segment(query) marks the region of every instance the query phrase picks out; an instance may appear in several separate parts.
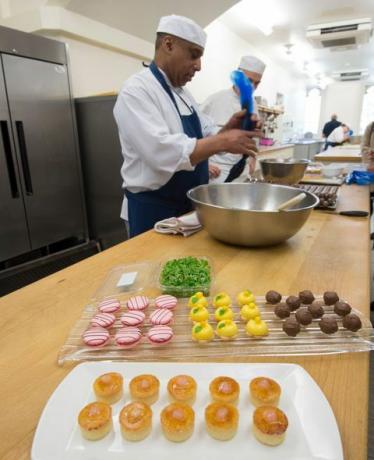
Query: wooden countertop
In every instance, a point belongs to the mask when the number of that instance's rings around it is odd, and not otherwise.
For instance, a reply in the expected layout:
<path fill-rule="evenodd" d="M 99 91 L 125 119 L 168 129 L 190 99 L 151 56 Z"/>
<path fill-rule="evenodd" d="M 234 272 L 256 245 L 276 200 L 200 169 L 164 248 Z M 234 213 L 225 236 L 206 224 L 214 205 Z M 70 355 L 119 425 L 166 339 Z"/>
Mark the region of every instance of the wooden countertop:
<path fill-rule="evenodd" d="M 259 155 L 275 151 L 280 150 L 291 148 L 295 147 L 294 146 L 294 144 L 286 144 L 280 145 L 276 144 L 278 145 L 266 146 L 264 146 L 260 145 L 258 155 Z"/>
<path fill-rule="evenodd" d="M 0 420 L 0 459 L 5 460 L 24 460 L 29 458 L 35 429 L 46 401 L 69 371 L 70 367 L 58 367 L 56 363 L 57 354 L 75 321 L 80 317 L 82 309 L 103 280 L 109 269 L 116 265 L 204 253 L 213 259 L 217 277 L 217 289 L 228 289 L 234 292 L 249 286 L 260 295 L 272 288 L 286 294 L 297 293 L 303 289 L 310 289 L 318 294 L 328 289 L 336 291 L 364 313 L 369 315 L 369 289 L 370 267 L 369 218 L 353 218 L 314 211 L 301 231 L 287 243 L 272 248 L 252 249 L 229 246 L 213 240 L 204 230 L 188 238 L 158 234 L 152 231 L 96 255 L 0 299 L 1 317 L 1 366 L 2 416 Z M 309 372 L 322 388 L 334 411 L 342 438 L 346 460 L 367 460 L 368 381 L 369 353 L 350 354 L 301 357 L 240 358 L 230 357 L 232 361 L 264 362 L 288 362 L 300 364 Z M 339 199 L 346 209 L 368 210 L 369 191 L 366 187 L 343 186 Z"/>
<path fill-rule="evenodd" d="M 315 160 L 325 162 L 340 162 L 361 163 L 362 157 L 360 146 L 349 146 L 345 147 L 343 146 L 341 147 L 334 147 L 327 150 L 321 153 L 315 155 Z"/>

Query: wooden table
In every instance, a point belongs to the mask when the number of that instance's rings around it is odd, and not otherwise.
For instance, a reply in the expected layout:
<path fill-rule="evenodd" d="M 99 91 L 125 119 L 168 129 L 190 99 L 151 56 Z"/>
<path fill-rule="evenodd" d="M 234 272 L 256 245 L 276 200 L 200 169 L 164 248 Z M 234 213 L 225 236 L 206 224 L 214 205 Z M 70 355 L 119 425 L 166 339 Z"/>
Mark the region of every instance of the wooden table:
<path fill-rule="evenodd" d="M 351 218 L 314 211 L 303 229 L 286 243 L 276 247 L 253 250 L 226 245 L 213 240 L 204 230 L 188 238 L 158 234 L 152 231 L 83 261 L 0 299 L 1 317 L 0 323 L 1 379 L 0 458 L 4 460 L 24 460 L 29 458 L 34 432 L 46 401 L 71 368 L 56 366 L 56 356 L 73 324 L 80 316 L 82 309 L 113 266 L 141 261 L 194 254 L 206 254 L 213 259 L 217 276 L 217 289 L 229 289 L 234 292 L 249 286 L 260 295 L 272 288 L 286 294 L 297 293 L 303 289 L 312 289 L 316 294 L 328 289 L 336 291 L 364 313 L 369 315 L 369 281 L 370 271 L 369 218 Z M 234 361 L 298 363 L 310 373 L 323 390 L 335 413 L 343 442 L 346 460 L 367 460 L 368 387 L 369 353 L 348 354 L 308 357 L 230 358 Z M 368 188 L 345 185 L 339 198 L 347 209 L 368 209 Z"/>
<path fill-rule="evenodd" d="M 327 150 L 321 153 L 315 155 L 314 160 L 324 162 L 335 162 L 358 163 L 362 163 L 362 156 L 360 146 L 355 147 L 353 146 L 346 147 L 334 147 Z"/>

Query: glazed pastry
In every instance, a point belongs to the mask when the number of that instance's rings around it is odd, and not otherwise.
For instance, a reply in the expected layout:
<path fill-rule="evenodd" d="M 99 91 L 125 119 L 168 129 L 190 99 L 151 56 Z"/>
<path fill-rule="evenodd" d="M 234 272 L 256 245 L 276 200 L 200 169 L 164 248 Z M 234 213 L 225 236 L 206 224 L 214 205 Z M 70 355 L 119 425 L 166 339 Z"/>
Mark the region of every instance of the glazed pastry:
<path fill-rule="evenodd" d="M 114 372 L 110 372 L 112 373 L 107 373 L 100 376 L 94 381 L 93 388 L 95 394 L 98 401 L 104 402 L 108 404 L 114 404 L 122 398 L 123 394 L 123 378 L 121 374 Z"/>
<path fill-rule="evenodd" d="M 82 338 L 85 344 L 92 347 L 102 347 L 106 345 L 109 340 L 110 336 L 108 330 L 104 328 L 100 327 L 92 327 L 88 329 L 83 333 Z"/>
<path fill-rule="evenodd" d="M 254 406 L 258 407 L 264 405 L 268 405 L 277 406 L 278 404 L 281 392 L 281 389 L 278 383 L 272 379 L 267 377 L 258 377 L 251 380 L 249 385 L 250 397 L 251 401 Z"/>
<path fill-rule="evenodd" d="M 248 335 L 253 336 L 265 336 L 269 333 L 267 324 L 261 319 L 262 318 L 258 316 L 254 319 L 250 319 L 246 325 L 246 331 Z"/>
<path fill-rule="evenodd" d="M 301 303 L 309 305 L 310 304 L 315 300 L 315 298 L 313 294 L 310 290 L 305 290 L 300 292 L 299 293 L 299 298 L 301 302 Z"/>
<path fill-rule="evenodd" d="M 260 316 L 260 312 L 256 304 L 252 302 L 253 303 L 243 305 L 240 310 L 240 316 L 242 320 L 247 321 L 250 319 L 254 319 L 256 316 Z"/>
<path fill-rule="evenodd" d="M 238 328 L 235 322 L 231 320 L 221 320 L 217 325 L 215 333 L 223 340 L 228 340 L 236 337 L 238 333 Z"/>
<path fill-rule="evenodd" d="M 197 385 L 195 380 L 191 376 L 187 375 L 179 375 L 170 379 L 167 385 L 167 389 L 169 397 L 170 402 L 180 402 L 191 405 L 194 403 L 196 396 Z"/>
<path fill-rule="evenodd" d="M 223 441 L 231 439 L 234 437 L 237 431 L 239 418 L 239 413 L 236 407 L 232 404 L 221 402 L 213 402 L 205 408 L 205 422 L 207 431 L 209 435 L 216 439 Z"/>
<path fill-rule="evenodd" d="M 353 332 L 355 332 L 362 328 L 362 324 L 361 320 L 358 315 L 354 314 L 349 314 L 343 317 L 343 327 Z"/>
<path fill-rule="evenodd" d="M 261 406 L 256 409 L 253 414 L 253 431 L 256 438 L 262 443 L 267 445 L 274 446 L 281 444 L 285 438 L 286 431 L 288 427 L 288 420 L 286 415 L 279 408 L 271 406 Z"/>
<path fill-rule="evenodd" d="M 340 301 L 339 301 L 335 303 L 334 308 L 334 312 L 338 315 L 342 317 L 347 315 L 351 312 L 352 308 L 351 307 L 348 303 Z"/>
<path fill-rule="evenodd" d="M 291 317 L 286 319 L 283 323 L 282 328 L 283 330 L 288 336 L 295 337 L 299 334 L 300 330 L 301 330 L 299 322 L 293 317 Z"/>
<path fill-rule="evenodd" d="M 222 306 L 230 307 L 231 305 L 231 298 L 224 292 L 220 292 L 214 297 L 213 301 L 213 305 L 215 308 L 224 307 Z"/>
<path fill-rule="evenodd" d="M 265 296 L 266 302 L 272 304 L 276 304 L 280 302 L 282 298 L 281 294 L 276 291 L 272 290 L 271 290 L 267 292 Z"/>
<path fill-rule="evenodd" d="M 308 305 L 308 309 L 311 314 L 313 318 L 317 319 L 322 317 L 324 313 L 324 307 L 323 309 L 324 303 L 321 301 L 316 301 L 316 300 L 311 303 L 313 304 Z"/>
<path fill-rule="evenodd" d="M 114 323 L 115 321 L 115 315 L 111 313 L 97 313 L 91 320 L 90 322 L 91 326 L 96 327 L 110 328 Z"/>
<path fill-rule="evenodd" d="M 145 318 L 145 314 L 143 311 L 137 310 L 132 310 L 124 313 L 120 318 L 121 323 L 125 326 L 136 326 L 140 325 L 144 322 Z"/>
<path fill-rule="evenodd" d="M 288 304 L 286 303 L 282 302 L 275 306 L 274 311 L 275 315 L 279 318 L 282 319 L 284 319 L 290 316 L 291 310 Z"/>
<path fill-rule="evenodd" d="M 169 295 L 163 295 L 156 297 L 155 302 L 156 309 L 157 308 L 173 310 L 177 305 L 177 298 L 173 296 Z"/>
<path fill-rule="evenodd" d="M 118 329 L 114 337 L 114 340 L 117 346 L 123 348 L 131 348 L 136 346 L 140 341 L 142 337 L 141 330 L 137 327 L 133 327 L 129 326 L 131 327 L 126 327 Z"/>
<path fill-rule="evenodd" d="M 234 318 L 234 314 L 231 308 L 229 307 L 220 307 L 215 310 L 215 318 L 217 321 L 226 320 L 231 320 Z"/>
<path fill-rule="evenodd" d="M 207 342 L 213 339 L 214 337 L 214 331 L 211 325 L 207 322 L 200 322 L 202 323 L 197 323 L 193 326 L 192 331 L 192 339 L 194 340 L 202 343 Z"/>
<path fill-rule="evenodd" d="M 209 386 L 209 390 L 213 401 L 227 403 L 236 404 L 238 400 L 240 392 L 240 387 L 237 381 L 229 377 L 223 376 L 219 376 L 212 380 Z"/>
<path fill-rule="evenodd" d="M 296 310 L 300 307 L 301 303 L 299 297 L 295 296 L 290 296 L 286 298 L 286 303 L 289 307 L 291 311 L 295 311 Z"/>
<path fill-rule="evenodd" d="M 90 440 L 99 440 L 106 436 L 111 430 L 113 425 L 112 420 L 112 410 L 109 404 L 102 402 L 94 402 L 85 406 L 80 412 L 78 416 L 78 422 L 83 438 Z"/>
<path fill-rule="evenodd" d="M 98 306 L 98 310 L 103 313 L 113 313 L 117 312 L 120 308 L 120 302 L 116 299 L 110 299 L 102 301 L 101 301 Z"/>
<path fill-rule="evenodd" d="M 193 434 L 195 415 L 193 409 L 187 404 L 176 402 L 169 405 L 163 409 L 160 415 L 161 426 L 164 434 L 167 439 L 174 442 L 182 442 L 188 439 Z"/>
<path fill-rule="evenodd" d="M 328 315 L 324 315 L 319 322 L 319 326 L 322 332 L 326 334 L 332 334 L 337 332 L 338 330 L 338 324 L 335 318 L 335 317 Z"/>
<path fill-rule="evenodd" d="M 159 326 L 154 326 L 150 328 L 148 332 L 147 337 L 150 342 L 155 345 L 164 345 L 171 341 L 173 337 L 173 331 L 171 327 L 164 325 L 157 325 Z"/>
<path fill-rule="evenodd" d="M 202 307 L 206 307 L 208 306 L 208 302 L 206 298 L 204 296 L 202 292 L 198 292 L 191 296 L 188 302 L 188 306 L 192 308 L 193 307 L 198 307 L 198 306 Z"/>
<path fill-rule="evenodd" d="M 207 308 L 202 306 L 199 306 L 191 308 L 189 316 L 192 321 L 195 322 L 204 322 L 208 320 L 209 318 L 209 312 Z"/>
<path fill-rule="evenodd" d="M 312 322 L 313 318 L 311 312 L 306 308 L 301 308 L 297 310 L 295 314 L 295 317 L 299 323 L 305 326 L 309 325 Z"/>
<path fill-rule="evenodd" d="M 135 377 L 130 381 L 129 388 L 130 394 L 133 401 L 139 401 L 151 405 L 157 401 L 159 396 L 159 391 L 160 383 L 157 377 L 148 374 L 144 374 Z"/>
<path fill-rule="evenodd" d="M 249 290 L 244 290 L 238 294 L 237 299 L 239 306 L 247 305 L 251 303 L 255 303 L 255 297 L 251 291 Z"/>
<path fill-rule="evenodd" d="M 138 310 L 142 311 L 146 309 L 149 305 L 149 301 L 148 297 L 139 295 L 129 298 L 127 302 L 127 308 L 130 310 Z"/>
<path fill-rule="evenodd" d="M 158 308 L 151 313 L 149 317 L 150 322 L 154 325 L 166 325 L 170 324 L 173 318 L 173 314 L 172 311 L 166 308 Z"/>
<path fill-rule="evenodd" d="M 145 439 L 150 433 L 152 429 L 152 409 L 145 403 L 136 401 L 138 402 L 133 402 L 124 406 L 119 415 L 119 422 L 122 434 L 125 439 L 131 441 L 139 441 Z"/>

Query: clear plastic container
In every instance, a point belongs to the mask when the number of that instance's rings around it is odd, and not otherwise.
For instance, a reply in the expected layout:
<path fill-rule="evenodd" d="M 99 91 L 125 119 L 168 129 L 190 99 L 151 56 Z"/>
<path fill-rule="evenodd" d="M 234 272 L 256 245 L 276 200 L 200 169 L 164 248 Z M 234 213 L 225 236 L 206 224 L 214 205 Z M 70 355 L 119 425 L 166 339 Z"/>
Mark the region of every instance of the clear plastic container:
<path fill-rule="evenodd" d="M 179 298 L 180 297 L 189 297 L 198 292 L 203 292 L 204 296 L 209 296 L 212 288 L 213 287 L 214 277 L 213 265 L 211 259 L 205 256 L 199 256 L 192 256 L 182 257 L 171 259 L 167 259 L 160 264 L 157 276 L 159 290 L 160 289 L 163 294 L 169 294 Z M 177 261 L 189 258 L 197 259 L 205 264 L 210 268 L 210 279 L 205 282 L 196 282 L 195 284 L 191 284 L 191 280 L 188 279 L 190 273 L 184 272 L 187 278 L 185 283 L 182 282 L 178 285 L 171 283 L 169 284 L 162 281 L 163 272 L 166 266 L 174 261 Z"/>

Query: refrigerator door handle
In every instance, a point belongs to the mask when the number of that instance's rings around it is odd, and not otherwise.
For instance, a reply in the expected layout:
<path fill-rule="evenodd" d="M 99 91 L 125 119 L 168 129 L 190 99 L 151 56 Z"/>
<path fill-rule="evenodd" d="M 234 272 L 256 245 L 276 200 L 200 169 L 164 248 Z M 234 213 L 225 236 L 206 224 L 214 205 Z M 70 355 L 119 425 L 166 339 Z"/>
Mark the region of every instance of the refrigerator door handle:
<path fill-rule="evenodd" d="M 20 154 L 25 186 L 26 194 L 30 196 L 33 195 L 33 190 L 31 177 L 26 143 L 23 125 L 23 121 L 15 121 L 16 130 L 17 134 Z"/>
<path fill-rule="evenodd" d="M 5 159 L 7 167 L 11 194 L 12 198 L 19 198 L 20 196 L 17 181 L 16 170 L 12 153 L 11 141 L 9 133 L 8 123 L 7 120 L 0 120 L 0 128 L 4 149 L 5 155 Z"/>

